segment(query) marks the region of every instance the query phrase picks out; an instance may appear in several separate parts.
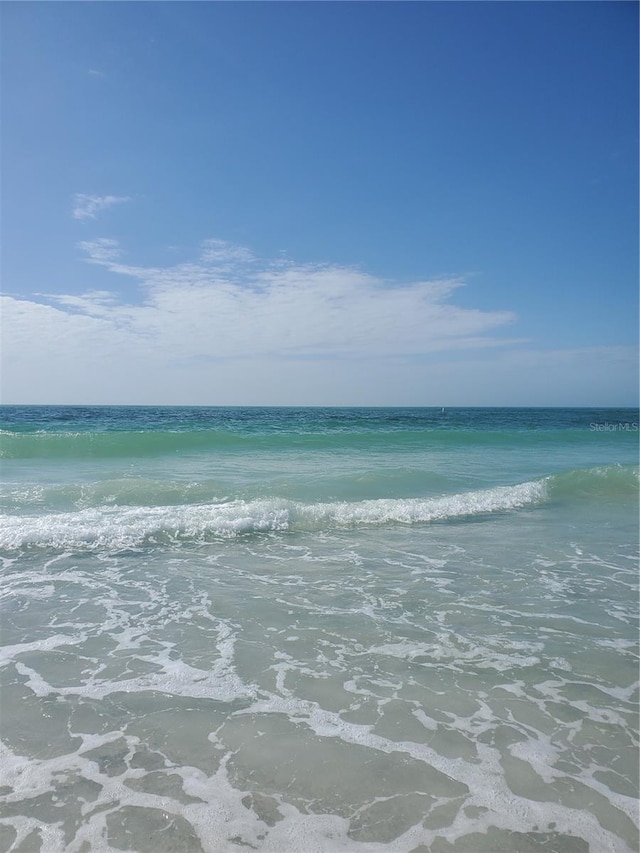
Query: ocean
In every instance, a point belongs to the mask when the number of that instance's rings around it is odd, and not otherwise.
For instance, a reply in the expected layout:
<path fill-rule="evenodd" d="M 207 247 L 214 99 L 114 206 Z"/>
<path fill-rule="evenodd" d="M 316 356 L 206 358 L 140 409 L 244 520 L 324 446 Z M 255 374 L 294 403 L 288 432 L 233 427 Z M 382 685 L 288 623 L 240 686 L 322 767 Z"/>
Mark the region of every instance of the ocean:
<path fill-rule="evenodd" d="M 13 407 L 0 406 L 1 452 L 0 851 L 93 851 L 335 853 L 632 853 L 638 846 L 638 411 L 582 409 Z"/>

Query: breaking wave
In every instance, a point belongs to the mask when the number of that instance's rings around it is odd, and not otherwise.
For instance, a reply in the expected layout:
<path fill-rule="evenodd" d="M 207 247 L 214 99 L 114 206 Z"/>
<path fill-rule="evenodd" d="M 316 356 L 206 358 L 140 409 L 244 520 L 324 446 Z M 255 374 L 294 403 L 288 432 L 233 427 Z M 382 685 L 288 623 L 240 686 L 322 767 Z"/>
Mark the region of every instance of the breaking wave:
<path fill-rule="evenodd" d="M 241 500 L 193 505 L 128 507 L 106 506 L 45 515 L 5 516 L 0 525 L 0 547 L 9 551 L 25 547 L 118 549 L 188 540 L 203 540 L 247 534 L 369 526 L 438 522 L 505 511 L 536 504 L 545 498 L 547 490 L 543 480 L 514 486 L 500 487 L 433 498 L 381 499 L 352 502 L 303 503 L 283 499 Z"/>

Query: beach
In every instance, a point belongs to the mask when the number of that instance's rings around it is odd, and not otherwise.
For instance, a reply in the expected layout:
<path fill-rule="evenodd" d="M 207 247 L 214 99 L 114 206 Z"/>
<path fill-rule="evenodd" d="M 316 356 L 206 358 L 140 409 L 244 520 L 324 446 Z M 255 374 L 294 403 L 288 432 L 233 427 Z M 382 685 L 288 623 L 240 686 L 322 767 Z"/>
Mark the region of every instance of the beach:
<path fill-rule="evenodd" d="M 0 555 L 2 564 L 0 851 L 207 851 L 467 853 L 629 853 L 638 850 L 638 411 L 633 409 L 249 408 L 2 406 Z"/>

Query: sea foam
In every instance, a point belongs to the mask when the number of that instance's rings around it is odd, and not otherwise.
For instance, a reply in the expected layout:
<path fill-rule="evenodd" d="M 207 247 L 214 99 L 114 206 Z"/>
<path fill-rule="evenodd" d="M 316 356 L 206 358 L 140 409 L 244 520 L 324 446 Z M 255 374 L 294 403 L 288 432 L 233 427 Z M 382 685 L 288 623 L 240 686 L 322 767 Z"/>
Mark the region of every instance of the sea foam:
<path fill-rule="evenodd" d="M 393 524 L 413 524 L 443 521 L 510 510 L 535 504 L 545 499 L 547 489 L 543 480 L 434 498 L 386 499 L 345 502 L 303 503 L 278 499 L 269 499 L 193 505 L 129 507 L 106 506 L 44 515 L 6 516 L 0 521 L 0 549 L 15 550 L 25 547 L 121 549 L 143 545 L 260 533 Z"/>

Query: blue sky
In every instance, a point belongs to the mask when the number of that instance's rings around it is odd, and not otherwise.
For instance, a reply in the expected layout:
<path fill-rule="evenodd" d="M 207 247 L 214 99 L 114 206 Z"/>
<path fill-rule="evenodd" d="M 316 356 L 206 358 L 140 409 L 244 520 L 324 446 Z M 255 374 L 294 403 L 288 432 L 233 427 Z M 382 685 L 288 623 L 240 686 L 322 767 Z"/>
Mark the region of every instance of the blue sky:
<path fill-rule="evenodd" d="M 90 3 L 2 3 L 2 402 L 329 405 L 634 405 L 638 404 L 638 4 L 630 2 L 198 2 Z"/>

